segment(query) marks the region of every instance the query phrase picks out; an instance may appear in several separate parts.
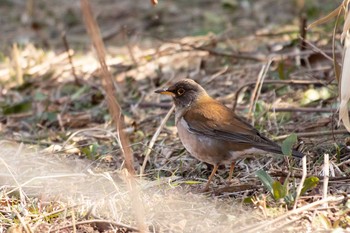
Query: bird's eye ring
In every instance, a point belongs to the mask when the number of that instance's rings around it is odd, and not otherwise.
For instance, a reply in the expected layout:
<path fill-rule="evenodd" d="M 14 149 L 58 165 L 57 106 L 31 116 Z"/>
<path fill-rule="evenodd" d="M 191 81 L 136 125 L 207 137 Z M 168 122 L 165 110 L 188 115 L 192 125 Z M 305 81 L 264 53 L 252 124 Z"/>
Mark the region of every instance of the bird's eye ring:
<path fill-rule="evenodd" d="M 186 91 L 182 88 L 180 88 L 177 90 L 177 94 L 180 96 L 184 94 L 185 92 Z"/>

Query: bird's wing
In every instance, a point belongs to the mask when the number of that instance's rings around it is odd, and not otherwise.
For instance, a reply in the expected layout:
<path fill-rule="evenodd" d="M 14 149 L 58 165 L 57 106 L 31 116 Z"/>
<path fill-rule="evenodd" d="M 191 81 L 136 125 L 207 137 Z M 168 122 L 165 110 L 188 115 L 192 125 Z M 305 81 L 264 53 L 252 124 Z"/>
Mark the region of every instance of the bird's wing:
<path fill-rule="evenodd" d="M 249 144 L 257 148 L 267 151 L 271 151 L 275 153 L 282 153 L 279 145 L 260 134 L 257 130 L 244 120 L 238 117 L 228 108 L 219 102 L 215 101 L 208 101 L 208 102 L 197 104 L 195 105 L 182 116 L 188 125 L 188 130 L 193 133 L 206 136 L 217 139 L 222 140 L 245 144 Z"/>
<path fill-rule="evenodd" d="M 229 108 L 217 101 L 211 99 L 210 101 L 203 101 L 192 106 L 188 111 L 183 114 L 183 118 L 188 126 L 188 130 L 194 134 L 203 135 L 219 140 L 223 140 L 235 143 L 242 144 L 257 148 L 266 151 L 279 154 L 283 154 L 280 146 L 266 137 L 262 135 L 252 126 L 244 120 L 235 115 Z M 292 149 L 292 155 L 296 157 L 301 158 L 305 155 L 300 152 Z"/>

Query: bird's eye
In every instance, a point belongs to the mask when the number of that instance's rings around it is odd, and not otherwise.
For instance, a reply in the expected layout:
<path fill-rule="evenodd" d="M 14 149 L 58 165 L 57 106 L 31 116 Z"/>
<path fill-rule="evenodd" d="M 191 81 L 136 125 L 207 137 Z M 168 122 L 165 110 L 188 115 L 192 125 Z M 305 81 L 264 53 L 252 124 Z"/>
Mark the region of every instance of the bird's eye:
<path fill-rule="evenodd" d="M 186 92 L 185 91 L 183 88 L 179 88 L 177 91 L 177 94 L 181 96 L 182 95 Z"/>

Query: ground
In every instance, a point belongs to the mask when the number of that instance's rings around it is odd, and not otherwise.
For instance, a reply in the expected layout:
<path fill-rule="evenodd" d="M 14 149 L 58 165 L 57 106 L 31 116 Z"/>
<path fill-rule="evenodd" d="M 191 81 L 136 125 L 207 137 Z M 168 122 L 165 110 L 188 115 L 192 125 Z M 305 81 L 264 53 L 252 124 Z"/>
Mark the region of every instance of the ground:
<path fill-rule="evenodd" d="M 2 0 L 0 4 L 1 23 L 0 34 L 0 143 L 2 147 L 0 154 L 0 232 L 130 232 L 146 228 L 156 232 L 254 232 L 281 229 L 286 232 L 347 230 L 349 226 L 347 177 L 349 173 L 349 143 L 347 130 L 337 124 L 338 89 L 333 66 L 332 43 L 334 21 L 305 31 L 307 25 L 335 9 L 341 1 L 222 0 L 218 1 L 161 1 L 154 7 L 150 1 L 123 1 L 101 0 L 91 1 L 93 13 L 98 23 L 106 50 L 106 61 L 113 77 L 116 99 L 120 104 L 125 120 L 125 132 L 130 142 L 134 158 L 133 166 L 138 174 L 136 179 L 131 178 L 125 168 L 125 162 L 116 131 L 110 115 L 98 60 L 85 26 L 79 2 L 31 0 L 25 2 Z M 157 95 L 153 92 L 183 78 L 191 78 L 198 82 L 214 97 L 233 109 L 235 113 L 245 118 L 265 135 L 281 144 L 287 151 L 291 146 L 307 154 L 307 177 L 299 199 L 295 201 L 303 170 L 301 160 L 268 154 L 236 162 L 233 184 L 227 184 L 228 168 L 221 166 L 208 193 L 200 193 L 212 169 L 211 165 L 199 162 L 184 149 L 178 138 L 173 113 L 167 121 L 166 116 L 172 106 L 171 99 Z M 336 33 L 335 58 L 341 59 L 340 33 Z M 324 166 L 329 167 L 330 175 L 329 182 L 324 177 Z"/>

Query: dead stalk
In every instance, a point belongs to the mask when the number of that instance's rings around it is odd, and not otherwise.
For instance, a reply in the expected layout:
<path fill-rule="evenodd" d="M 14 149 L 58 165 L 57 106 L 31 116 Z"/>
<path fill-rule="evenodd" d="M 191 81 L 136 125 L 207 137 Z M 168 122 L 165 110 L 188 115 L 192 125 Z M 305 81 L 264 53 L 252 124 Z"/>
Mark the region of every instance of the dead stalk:
<path fill-rule="evenodd" d="M 124 119 L 121 111 L 121 107 L 115 97 L 115 87 L 112 75 L 108 69 L 105 58 L 106 56 L 104 44 L 102 40 L 100 30 L 93 16 L 92 9 L 88 0 L 81 0 L 80 2 L 85 24 L 89 35 L 96 51 L 101 68 L 101 74 L 103 78 L 103 84 L 106 91 L 109 110 L 117 130 L 119 140 L 118 142 L 124 156 L 126 169 L 127 169 L 127 181 L 130 192 L 132 202 L 131 203 L 132 209 L 140 232 L 146 232 L 147 228 L 144 219 L 144 210 L 140 192 L 139 191 L 136 186 L 136 181 L 134 176 L 135 172 L 133 165 L 133 156 L 128 138 L 123 130 L 125 128 L 124 123 Z"/>
<path fill-rule="evenodd" d="M 73 233 L 76 233 L 77 231 L 76 226 L 76 222 L 74 209 L 72 209 L 71 212 L 72 219 L 72 223 Z"/>
<path fill-rule="evenodd" d="M 18 86 L 22 85 L 24 81 L 23 78 L 23 72 L 21 64 L 21 60 L 20 55 L 17 44 L 14 44 L 13 47 L 12 52 L 13 58 L 15 62 L 16 77 Z"/>
<path fill-rule="evenodd" d="M 254 118 L 252 113 L 255 111 L 256 103 L 260 95 L 262 86 L 267 73 L 272 62 L 272 61 L 271 57 L 265 65 L 264 64 L 259 74 L 258 78 L 256 82 L 255 87 L 250 100 L 250 105 L 248 113 L 248 117 L 251 118 L 252 122 L 252 125 L 254 125 Z"/>
<path fill-rule="evenodd" d="M 328 194 L 328 190 L 329 174 L 329 154 L 325 153 L 327 154 L 324 154 L 324 165 L 323 172 L 324 176 L 323 181 L 323 199 L 327 199 Z M 324 206 L 326 208 L 328 207 L 328 203 L 325 203 Z"/>
<path fill-rule="evenodd" d="M 70 53 L 70 49 L 67 39 L 66 34 L 64 31 L 62 34 L 62 38 L 64 46 L 68 56 L 69 63 L 71 67 L 72 74 L 74 77 L 76 85 L 77 84 L 79 84 L 79 80 L 77 75 L 76 74 L 75 68 L 73 63 L 72 54 Z"/>
<path fill-rule="evenodd" d="M 298 185 L 296 196 L 294 205 L 293 210 L 295 210 L 296 209 L 298 200 L 301 193 L 302 187 L 303 189 L 304 182 L 306 178 L 307 174 L 307 162 L 306 157 L 308 156 L 304 156 L 302 159 L 302 165 L 303 171 L 301 180 L 299 186 Z"/>
<path fill-rule="evenodd" d="M 24 231 L 27 233 L 33 233 L 33 231 L 28 224 L 27 225 L 25 221 L 18 211 L 14 208 L 12 210 L 16 215 L 20 222 L 23 227 Z"/>
<path fill-rule="evenodd" d="M 120 146 L 123 153 L 125 159 L 125 163 L 126 167 L 130 174 L 136 174 L 133 166 L 133 155 L 129 143 L 128 139 L 123 131 L 124 127 L 124 119 L 121 112 L 121 108 L 115 97 L 114 92 L 115 92 L 112 74 L 109 71 L 106 62 L 105 58 L 106 56 L 104 44 L 102 40 L 99 28 L 93 16 L 92 10 L 90 4 L 88 0 L 81 0 L 81 5 L 85 23 L 88 32 L 91 39 L 97 55 L 101 68 L 102 74 L 104 87 L 106 91 L 109 110 L 113 120 L 116 125 L 117 130 L 120 142 Z"/>
<path fill-rule="evenodd" d="M 164 126 L 171 115 L 175 108 L 174 104 L 170 110 L 169 110 L 167 114 L 162 121 L 157 130 L 153 136 L 150 142 L 148 147 L 146 149 L 145 156 L 140 172 L 140 176 L 143 176 L 146 165 L 149 159 L 149 156 L 156 141 L 161 131 L 164 127 Z"/>

